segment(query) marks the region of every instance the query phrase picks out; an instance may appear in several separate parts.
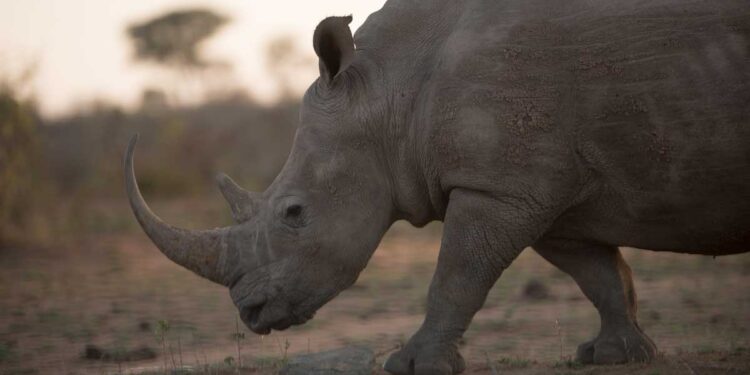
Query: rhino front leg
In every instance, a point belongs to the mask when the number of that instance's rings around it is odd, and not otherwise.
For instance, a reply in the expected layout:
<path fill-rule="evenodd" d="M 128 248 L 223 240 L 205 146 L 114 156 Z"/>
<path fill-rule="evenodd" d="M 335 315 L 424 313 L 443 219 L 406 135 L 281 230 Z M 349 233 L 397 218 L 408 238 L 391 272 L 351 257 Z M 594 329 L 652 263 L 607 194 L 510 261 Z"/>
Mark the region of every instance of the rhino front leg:
<path fill-rule="evenodd" d="M 426 316 L 422 325 L 404 347 L 390 356 L 383 367 L 392 374 L 404 375 L 411 374 L 420 375 L 455 374 L 464 371 L 465 363 L 458 351 L 457 344 L 475 314 L 482 306 L 490 289 L 501 274 L 525 247 L 531 244 L 541 229 L 540 221 L 535 220 L 537 216 L 529 206 L 519 202 L 499 202 L 479 194 L 454 190 L 446 213 L 444 230 L 437 267 L 429 290 Z"/>
<path fill-rule="evenodd" d="M 656 353 L 656 347 L 650 338 L 644 334 L 638 325 L 636 317 L 637 307 L 636 296 L 630 268 L 623 259 L 618 247 L 582 243 L 566 240 L 543 240 L 533 246 L 540 255 L 563 271 L 572 276 L 588 299 L 592 301 L 600 314 L 601 326 L 599 335 L 592 340 L 581 344 L 577 351 L 577 360 L 583 363 L 607 364 L 650 361 Z"/>

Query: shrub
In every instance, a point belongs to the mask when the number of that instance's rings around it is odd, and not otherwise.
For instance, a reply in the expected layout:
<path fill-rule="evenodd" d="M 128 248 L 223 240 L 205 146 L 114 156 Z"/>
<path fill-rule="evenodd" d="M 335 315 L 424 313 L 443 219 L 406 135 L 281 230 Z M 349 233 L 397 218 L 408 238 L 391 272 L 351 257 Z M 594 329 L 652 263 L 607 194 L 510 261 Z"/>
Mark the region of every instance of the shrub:
<path fill-rule="evenodd" d="M 0 244 L 16 237 L 22 229 L 31 199 L 33 165 L 36 146 L 36 124 L 33 106 L 30 102 L 20 100 L 11 86 L 4 84 L 0 84 Z"/>

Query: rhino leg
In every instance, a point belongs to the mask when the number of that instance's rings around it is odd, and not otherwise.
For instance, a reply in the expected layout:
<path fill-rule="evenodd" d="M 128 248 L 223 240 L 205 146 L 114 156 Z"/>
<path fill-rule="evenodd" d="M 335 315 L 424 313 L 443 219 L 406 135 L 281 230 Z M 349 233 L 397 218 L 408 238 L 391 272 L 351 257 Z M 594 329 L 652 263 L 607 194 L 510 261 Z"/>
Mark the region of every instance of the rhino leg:
<path fill-rule="evenodd" d="M 530 215 L 518 210 L 519 203 L 508 205 L 468 192 L 454 190 L 451 194 L 450 201 L 444 222 L 444 230 L 438 262 L 429 290 L 426 317 L 421 327 L 404 347 L 390 356 L 383 367 L 392 374 L 428 374 L 432 375 L 461 373 L 466 366 L 458 350 L 458 342 L 469 325 L 475 313 L 481 308 L 489 291 L 501 274 L 527 245 L 533 243 L 539 227 Z"/>
<path fill-rule="evenodd" d="M 637 305 L 630 267 L 626 263 L 617 247 L 581 243 L 569 241 L 555 241 L 543 240 L 533 246 L 540 255 L 563 271 L 572 276 L 583 292 L 599 311 L 601 322 L 600 334 L 595 338 L 580 345 L 577 351 L 577 360 L 583 363 L 607 364 L 650 361 L 656 353 L 656 348 L 652 340 L 641 331 L 636 319 Z"/>

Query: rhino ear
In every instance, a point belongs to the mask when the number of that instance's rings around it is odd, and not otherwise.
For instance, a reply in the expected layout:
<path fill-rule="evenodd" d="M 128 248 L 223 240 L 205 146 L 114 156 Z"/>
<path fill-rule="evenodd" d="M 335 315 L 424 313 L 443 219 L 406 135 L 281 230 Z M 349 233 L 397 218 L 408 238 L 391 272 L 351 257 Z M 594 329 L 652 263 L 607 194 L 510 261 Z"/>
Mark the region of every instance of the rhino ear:
<path fill-rule="evenodd" d="M 344 17 L 329 17 L 325 19 L 316 27 L 313 38 L 314 49 L 319 59 L 319 66 L 321 78 L 330 83 L 336 76 L 340 72 L 346 69 L 351 62 L 354 56 L 354 45 L 352 33 L 348 25 L 352 20 L 352 15 Z"/>

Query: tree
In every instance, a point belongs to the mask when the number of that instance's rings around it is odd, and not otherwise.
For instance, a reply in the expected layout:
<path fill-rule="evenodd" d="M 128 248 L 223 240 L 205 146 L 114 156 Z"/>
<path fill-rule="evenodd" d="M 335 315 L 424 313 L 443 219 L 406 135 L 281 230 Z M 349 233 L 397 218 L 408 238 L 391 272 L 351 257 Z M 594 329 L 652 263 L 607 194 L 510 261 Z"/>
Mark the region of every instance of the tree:
<path fill-rule="evenodd" d="M 199 86 L 197 90 L 202 90 L 202 74 L 212 69 L 217 70 L 225 70 L 228 64 L 210 60 L 201 54 L 200 46 L 230 20 L 226 17 L 207 9 L 189 9 L 187 10 L 173 11 L 144 22 L 130 26 L 126 32 L 133 43 L 136 61 L 155 64 L 168 70 L 175 74 L 173 82 L 176 83 L 173 98 L 178 101 L 185 96 L 178 94 L 192 91 L 190 85 Z"/>
<path fill-rule="evenodd" d="M 199 45 L 217 32 L 221 26 L 225 25 L 229 19 L 204 8 L 171 12 L 141 24 L 137 24 L 129 27 L 128 33 L 135 47 L 136 58 L 145 61 L 149 61 L 168 66 L 193 69 L 202 68 L 211 64 L 201 56 L 198 49 Z"/>

